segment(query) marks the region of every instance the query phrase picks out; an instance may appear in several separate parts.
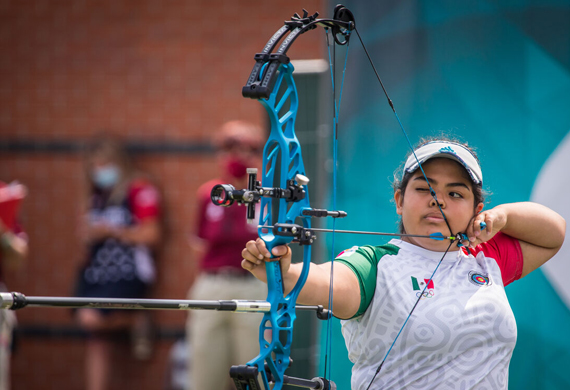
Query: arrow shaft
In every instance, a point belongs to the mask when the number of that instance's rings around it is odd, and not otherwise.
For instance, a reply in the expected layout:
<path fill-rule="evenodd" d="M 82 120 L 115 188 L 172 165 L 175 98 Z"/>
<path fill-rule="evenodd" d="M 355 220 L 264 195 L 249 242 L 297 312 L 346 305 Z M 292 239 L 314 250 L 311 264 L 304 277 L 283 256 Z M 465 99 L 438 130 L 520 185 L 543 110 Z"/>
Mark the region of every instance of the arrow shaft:
<path fill-rule="evenodd" d="M 437 236 L 408 234 L 400 233 L 392 233 L 374 232 L 366 231 L 344 230 L 333 229 L 315 228 L 310 228 L 306 229 L 314 232 L 327 232 L 334 233 L 353 234 L 376 235 L 381 236 L 404 237 L 411 237 L 426 238 L 443 240 L 444 239 L 455 240 L 456 237 Z M 258 228 L 270 229 L 274 229 L 274 226 L 263 226 L 259 225 Z"/>
<path fill-rule="evenodd" d="M 329 232 L 349 234 L 353 234 L 376 235 L 384 236 L 403 237 L 409 237 L 430 238 L 432 239 L 435 238 L 428 235 L 416 235 L 412 234 L 394 233 L 389 233 L 375 232 L 365 231 L 343 230 L 331 229 L 311 228 L 310 231 L 323 232 Z M 443 237 L 441 238 L 449 239 L 453 239 L 453 237 Z"/>

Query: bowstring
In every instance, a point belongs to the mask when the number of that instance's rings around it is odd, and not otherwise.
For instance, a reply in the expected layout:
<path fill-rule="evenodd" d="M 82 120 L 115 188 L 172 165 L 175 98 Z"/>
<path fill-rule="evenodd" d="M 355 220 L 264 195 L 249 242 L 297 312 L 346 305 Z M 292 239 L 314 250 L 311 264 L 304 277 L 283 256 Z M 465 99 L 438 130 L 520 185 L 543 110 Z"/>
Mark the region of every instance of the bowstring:
<path fill-rule="evenodd" d="M 437 198 L 437 196 L 430 183 L 424 170 L 422 165 L 419 160 L 416 154 L 412 144 L 406 131 L 405 130 L 392 102 L 371 58 L 367 49 L 356 27 L 354 29 L 357 35 L 365 53 L 374 72 L 377 78 L 391 108 L 403 133 L 415 159 L 429 188 L 430 193 L 436 204 L 450 232 L 450 236 L 453 236 L 453 232 Z"/>
<path fill-rule="evenodd" d="M 336 92 L 336 45 L 334 39 L 332 41 L 332 59 L 331 56 L 331 44 L 329 40 L 329 29 L 325 27 L 325 32 L 329 61 L 329 67 L 331 74 L 333 110 L 333 183 L 332 206 L 333 210 L 337 210 L 337 187 L 338 183 L 337 179 L 338 147 L 338 124 L 344 83 L 347 65 L 349 42 L 347 44 L 338 100 L 337 105 Z M 333 218 L 332 229 L 331 258 L 331 265 L 329 285 L 329 300 L 328 302 L 329 316 L 327 324 L 325 354 L 325 371 L 324 373 L 325 379 L 330 380 L 329 376 L 332 374 L 332 324 L 333 302 L 333 293 L 335 248 L 335 240 L 336 218 Z"/>
<path fill-rule="evenodd" d="M 379 82 L 381 87 L 403 133 L 415 159 L 429 188 L 430 193 L 436 204 L 441 214 L 450 233 L 450 236 L 454 236 L 448 220 L 443 210 L 435 192 L 432 187 L 420 161 L 417 156 L 407 133 L 405 130 L 392 102 L 371 58 L 361 37 L 355 26 L 354 29 L 372 68 Z M 438 263 L 425 286 L 408 315 L 384 357 L 384 358 L 376 370 L 367 388 L 369 390 L 400 335 L 411 317 L 427 288 L 432 281 L 435 274 L 456 239 L 451 241 Z"/>

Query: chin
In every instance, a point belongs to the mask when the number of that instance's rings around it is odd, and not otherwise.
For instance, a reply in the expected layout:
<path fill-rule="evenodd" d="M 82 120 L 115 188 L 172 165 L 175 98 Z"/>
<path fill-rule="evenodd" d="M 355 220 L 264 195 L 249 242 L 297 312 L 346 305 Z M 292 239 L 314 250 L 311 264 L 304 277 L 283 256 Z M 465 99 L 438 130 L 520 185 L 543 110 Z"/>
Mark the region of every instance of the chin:
<path fill-rule="evenodd" d="M 452 244 L 450 248 L 448 240 L 440 241 L 424 238 L 419 238 L 414 241 L 409 241 L 413 244 L 421 247 L 424 249 L 436 252 L 445 252 L 449 246 L 449 252 L 456 251 L 459 249 L 456 244 Z"/>

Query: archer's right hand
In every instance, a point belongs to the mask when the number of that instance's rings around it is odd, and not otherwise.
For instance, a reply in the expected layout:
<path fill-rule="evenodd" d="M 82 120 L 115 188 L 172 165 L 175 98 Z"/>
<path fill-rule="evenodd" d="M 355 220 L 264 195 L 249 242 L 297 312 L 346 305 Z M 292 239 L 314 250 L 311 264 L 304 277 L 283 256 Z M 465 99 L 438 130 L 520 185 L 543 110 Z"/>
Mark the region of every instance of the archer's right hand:
<path fill-rule="evenodd" d="M 288 245 L 275 246 L 272 250 L 273 258 L 267 248 L 265 242 L 259 238 L 257 240 L 248 241 L 245 248 L 242 251 L 243 260 L 241 264 L 243 268 L 249 271 L 258 279 L 265 282 L 267 281 L 265 267 L 265 262 L 274 261 L 280 261 L 282 273 L 283 275 L 287 273 L 291 264 L 291 251 Z"/>

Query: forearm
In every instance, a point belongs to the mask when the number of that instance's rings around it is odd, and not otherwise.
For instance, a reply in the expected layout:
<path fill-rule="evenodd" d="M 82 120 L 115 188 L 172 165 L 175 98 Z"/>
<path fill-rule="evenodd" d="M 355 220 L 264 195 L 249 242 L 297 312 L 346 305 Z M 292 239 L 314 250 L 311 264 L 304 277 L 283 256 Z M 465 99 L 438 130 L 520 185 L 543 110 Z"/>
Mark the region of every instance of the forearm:
<path fill-rule="evenodd" d="M 0 243 L 4 260 L 7 265 L 11 267 L 18 265 L 27 257 L 28 249 L 26 240 L 11 232 L 6 232 L 1 235 L 0 239 Z"/>
<path fill-rule="evenodd" d="M 127 227 L 112 229 L 110 235 L 124 243 L 135 245 L 141 245 L 152 246 L 157 244 L 161 237 L 160 225 L 155 221 L 148 221 L 141 224 Z"/>
<path fill-rule="evenodd" d="M 322 305 L 328 309 L 330 278 L 330 263 L 326 268 L 324 264 L 319 265 L 311 263 L 308 276 L 305 284 L 299 294 L 297 301 L 302 304 L 309 305 Z M 301 274 L 302 268 L 302 264 L 300 263 L 291 265 L 288 272 L 283 277 L 283 279 L 285 294 L 289 293 L 293 288 Z"/>
<path fill-rule="evenodd" d="M 539 204 L 530 202 L 522 202 L 499 205 L 495 209 L 505 215 L 505 224 L 501 230 L 505 234 L 539 247 L 553 249 L 561 247 L 564 240 L 566 224 L 564 218 L 549 208 Z"/>
<path fill-rule="evenodd" d="M 339 263 L 335 263 L 333 277 L 333 311 L 335 316 L 339 318 L 351 318 L 358 310 L 360 303 L 360 288 L 355 274 L 346 265 Z M 298 302 L 307 305 L 321 305 L 329 310 L 329 300 L 331 277 L 331 263 L 319 264 L 311 264 L 308 277 L 306 282 L 298 297 Z M 284 277 L 285 292 L 288 293 L 293 287 L 301 274 L 302 264 L 295 264 L 290 267 L 289 271 Z"/>
<path fill-rule="evenodd" d="M 284 290 L 284 294 L 288 294 L 295 286 L 302 272 L 303 264 L 291 264 L 291 249 L 285 245 L 274 247 L 270 253 L 263 240 L 258 239 L 254 241 L 248 241 L 242 253 L 243 258 L 242 267 L 250 272 L 259 280 L 267 283 L 267 272 L 266 263 L 279 261 L 277 265 L 282 271 Z M 351 318 L 357 311 L 360 304 L 360 293 L 359 282 L 354 272 L 347 266 L 341 263 L 335 263 L 333 287 L 334 305 L 334 315 L 341 318 Z M 331 263 L 315 264 L 311 263 L 306 281 L 297 298 L 299 303 L 310 305 L 321 305 L 328 308 L 331 273 Z"/>

